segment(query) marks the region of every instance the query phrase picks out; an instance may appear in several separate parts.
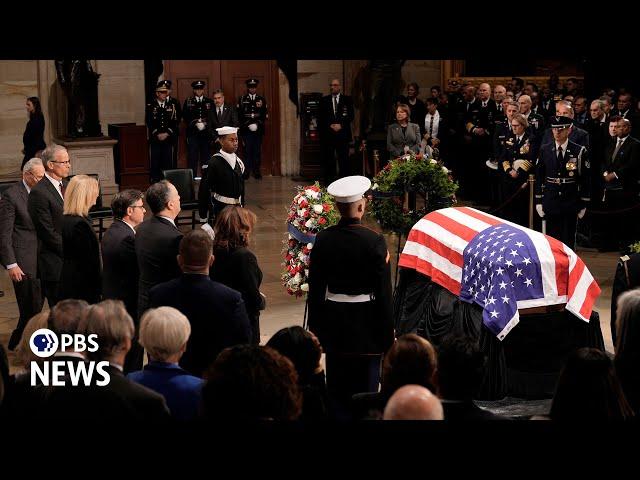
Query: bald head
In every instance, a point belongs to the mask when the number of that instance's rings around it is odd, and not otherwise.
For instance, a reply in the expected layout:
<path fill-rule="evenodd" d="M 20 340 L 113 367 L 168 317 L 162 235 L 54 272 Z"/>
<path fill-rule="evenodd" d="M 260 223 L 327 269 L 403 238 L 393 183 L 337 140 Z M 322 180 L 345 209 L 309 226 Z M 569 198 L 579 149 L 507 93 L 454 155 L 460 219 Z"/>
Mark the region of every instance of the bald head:
<path fill-rule="evenodd" d="M 497 103 L 501 103 L 506 97 L 506 88 L 502 85 L 499 84 L 495 86 L 493 91 L 494 99 Z"/>
<path fill-rule="evenodd" d="M 383 420 L 444 420 L 443 408 L 439 399 L 426 388 L 418 385 L 405 385 L 397 390 L 388 401 L 384 411 Z"/>
<path fill-rule="evenodd" d="M 481 101 L 484 101 L 488 100 L 491 96 L 491 86 L 487 83 L 481 83 L 478 88 L 478 95 Z"/>

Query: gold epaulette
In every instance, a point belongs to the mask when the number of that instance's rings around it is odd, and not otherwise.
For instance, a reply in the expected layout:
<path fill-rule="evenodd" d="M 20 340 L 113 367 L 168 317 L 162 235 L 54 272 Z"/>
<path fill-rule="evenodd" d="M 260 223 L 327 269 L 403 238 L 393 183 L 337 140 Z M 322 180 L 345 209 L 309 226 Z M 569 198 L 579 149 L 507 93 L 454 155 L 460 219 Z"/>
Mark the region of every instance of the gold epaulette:
<path fill-rule="evenodd" d="M 502 164 L 504 171 L 507 172 L 512 168 L 510 162 L 505 160 Z"/>
<path fill-rule="evenodd" d="M 473 123 L 469 122 L 466 125 L 466 130 L 469 132 L 473 131 L 471 130 L 476 126 Z"/>

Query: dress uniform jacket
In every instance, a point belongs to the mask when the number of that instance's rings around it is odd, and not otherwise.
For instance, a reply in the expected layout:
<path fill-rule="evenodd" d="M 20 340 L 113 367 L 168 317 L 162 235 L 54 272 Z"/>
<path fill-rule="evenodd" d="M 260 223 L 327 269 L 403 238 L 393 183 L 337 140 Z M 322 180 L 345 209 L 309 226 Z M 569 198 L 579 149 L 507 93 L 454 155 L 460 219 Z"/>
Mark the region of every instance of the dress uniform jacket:
<path fill-rule="evenodd" d="M 168 99 L 164 103 L 164 107 L 160 108 L 160 103 L 156 100 L 148 104 L 146 110 L 146 123 L 149 130 L 149 137 L 151 141 L 157 141 L 157 135 L 164 133 L 168 133 L 170 138 L 173 137 L 177 138 L 179 134 L 179 124 L 180 118 L 179 108 L 176 108 L 176 103 L 169 102 Z"/>
<path fill-rule="evenodd" d="M 230 165 L 220 153 L 216 153 L 211 158 L 205 168 L 206 172 L 203 176 L 199 192 L 199 213 L 202 218 L 207 217 L 210 207 L 213 207 L 213 213 L 216 214 L 229 204 L 234 204 L 243 205 L 244 199 L 244 182 L 243 175 L 245 167 L 241 160 L 236 155 L 236 164 L 233 170 Z M 236 202 L 229 201 L 220 198 L 220 196 L 236 200 Z"/>
<path fill-rule="evenodd" d="M 529 124 L 529 128 L 528 129 L 531 134 L 539 138 L 543 136 L 545 124 L 543 116 L 535 113 L 534 112 L 530 112 L 528 117 L 526 117 Z"/>
<path fill-rule="evenodd" d="M 590 200 L 591 175 L 589 158 L 586 148 L 569 140 L 561 162 L 558 161 L 555 141 L 541 146 L 536 169 L 536 203 L 542 203 L 545 215 L 577 214 Z"/>
<path fill-rule="evenodd" d="M 361 224 L 359 219 L 343 219 L 338 224 L 319 233 L 310 254 L 309 289 L 309 327 L 317 336 L 326 353 L 381 354 L 391 346 L 394 340 L 389 255 L 384 237 Z M 335 298 L 335 294 L 350 295 L 371 295 L 371 300 L 357 303 L 340 302 L 326 299 L 328 292 Z"/>
<path fill-rule="evenodd" d="M 256 132 L 252 132 L 258 134 L 263 135 L 265 130 L 265 124 L 267 117 L 267 103 L 264 97 L 256 94 L 254 99 L 252 101 L 250 93 L 240 96 L 238 103 L 238 114 L 240 126 L 239 134 L 246 134 L 252 131 L 248 128 L 250 124 L 254 123 L 258 126 Z"/>
<path fill-rule="evenodd" d="M 527 180 L 529 173 L 534 171 L 534 166 L 536 161 L 538 148 L 535 137 L 525 131 L 520 140 L 512 132 L 505 141 L 505 147 L 503 151 L 503 156 L 499 160 L 499 169 L 502 171 L 503 197 L 502 201 L 505 201 L 513 196 Z M 522 226 L 527 226 L 528 211 L 527 207 L 528 197 L 527 193 L 522 192 L 506 205 L 501 216 Z M 509 173 L 515 169 L 518 174 L 517 178 L 513 178 Z"/>
<path fill-rule="evenodd" d="M 186 135 L 191 136 L 196 135 L 207 136 L 210 134 L 209 130 L 208 121 L 210 111 L 214 109 L 214 103 L 212 99 L 203 96 L 201 101 L 198 101 L 196 97 L 192 96 L 187 98 L 184 103 L 182 111 L 182 117 L 187 125 Z M 196 124 L 200 118 L 205 125 L 205 129 L 201 131 L 196 127 Z"/>
<path fill-rule="evenodd" d="M 625 255 L 619 258 L 614 277 L 612 289 L 611 304 L 611 320 L 610 324 L 613 344 L 615 348 L 616 342 L 617 302 L 620 295 L 629 290 L 640 286 L 640 253 L 634 253 L 629 255 Z"/>
<path fill-rule="evenodd" d="M 584 130 L 578 127 L 574 124 L 572 127 L 572 130 L 569 135 L 569 141 L 585 147 L 590 150 L 590 141 L 589 134 Z M 549 144 L 547 143 L 553 144 L 554 140 L 551 128 L 547 128 L 544 132 L 543 137 L 540 143 L 542 145 Z"/>

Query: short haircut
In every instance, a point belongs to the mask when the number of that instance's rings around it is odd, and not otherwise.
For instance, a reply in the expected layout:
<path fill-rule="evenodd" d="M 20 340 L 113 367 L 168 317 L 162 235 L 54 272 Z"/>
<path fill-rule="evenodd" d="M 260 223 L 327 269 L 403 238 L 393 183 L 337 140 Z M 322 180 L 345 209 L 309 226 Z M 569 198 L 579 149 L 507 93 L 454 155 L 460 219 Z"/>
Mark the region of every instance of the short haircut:
<path fill-rule="evenodd" d="M 48 163 L 55 160 L 57 153 L 62 151 L 67 152 L 67 149 L 63 146 L 56 144 L 51 144 L 42 151 L 41 156 L 42 161 L 44 166 L 46 170 L 50 170 Z"/>
<path fill-rule="evenodd" d="M 168 203 L 171 192 L 169 186 L 171 183 L 167 180 L 162 180 L 153 184 L 147 189 L 145 197 L 146 197 L 146 202 L 149 206 L 153 214 L 156 215 L 160 212 L 165 209 Z"/>
<path fill-rule="evenodd" d="M 435 85 L 431 87 L 430 90 L 436 90 L 439 94 L 441 91 L 441 87 L 439 85 Z"/>
<path fill-rule="evenodd" d="M 58 335 L 65 334 L 74 334 L 78 333 L 80 323 L 84 318 L 90 305 L 85 300 L 69 299 L 65 299 L 57 303 L 50 311 L 48 321 L 48 328 Z"/>
<path fill-rule="evenodd" d="M 42 160 L 36 157 L 34 157 L 27 161 L 24 165 L 22 169 L 22 172 L 27 173 L 25 172 L 29 172 L 34 169 L 33 168 L 37 166 L 41 166 L 44 167 Z"/>
<path fill-rule="evenodd" d="M 479 388 L 483 377 L 486 357 L 475 340 L 466 336 L 450 336 L 444 338 L 438 349 L 438 381 L 441 397 L 450 400 L 471 400 Z"/>
<path fill-rule="evenodd" d="M 591 102 L 591 105 L 596 104 L 597 104 L 598 108 L 603 111 L 605 107 L 604 102 L 602 99 L 596 99 Z"/>
<path fill-rule="evenodd" d="M 66 215 L 75 215 L 87 217 L 90 207 L 95 204 L 99 191 L 99 185 L 96 178 L 85 175 L 75 175 L 71 180 L 67 186 L 64 198 L 64 208 L 63 213 Z"/>
<path fill-rule="evenodd" d="M 205 417 L 211 419 L 238 420 L 294 420 L 301 414 L 302 398 L 298 383 L 298 376 L 292 362 L 272 348 L 253 345 L 238 345 L 224 349 L 205 374 L 206 381 L 202 393 Z"/>
<path fill-rule="evenodd" d="M 395 110 L 401 110 L 405 112 L 407 116 L 407 121 L 410 121 L 410 116 L 411 112 L 410 108 L 407 104 L 401 103 L 397 103 L 396 106 Z"/>
<path fill-rule="evenodd" d="M 223 96 L 224 96 L 224 91 L 221 89 L 216 89 L 213 93 L 213 95 L 219 94 Z"/>
<path fill-rule="evenodd" d="M 526 85 L 529 86 L 529 85 L 533 87 L 532 88 L 533 92 L 538 92 L 539 89 L 537 85 L 533 82 L 527 82 Z"/>
<path fill-rule="evenodd" d="M 415 82 L 411 82 L 407 84 L 407 88 L 411 87 L 411 86 L 415 88 L 416 92 L 419 93 L 419 85 Z"/>
<path fill-rule="evenodd" d="M 105 300 L 89 307 L 86 315 L 82 320 L 78 328 L 79 332 L 87 336 L 91 334 L 97 334 L 96 342 L 98 345 L 98 350 L 94 352 L 87 351 L 87 355 L 90 360 L 107 360 L 117 353 L 125 341 L 133 339 L 135 330 L 133 320 L 126 310 L 123 302 L 119 300 Z"/>
<path fill-rule="evenodd" d="M 186 270 L 199 270 L 209 266 L 209 262 L 213 249 L 213 242 L 209 234 L 201 229 L 196 229 L 188 232 L 181 240 L 179 246 L 179 251 Z"/>
<path fill-rule="evenodd" d="M 412 384 L 424 386 L 432 391 L 436 391 L 433 378 L 437 365 L 437 356 L 434 348 L 427 340 L 415 334 L 404 334 L 397 339 L 385 355 L 382 370 L 382 391 L 390 395 L 403 385 Z"/>
<path fill-rule="evenodd" d="M 439 103 L 437 99 L 433 97 L 427 97 L 425 101 L 426 104 L 431 104 L 437 106 L 439 105 Z"/>
<path fill-rule="evenodd" d="M 274 349 L 291 360 L 295 367 L 298 374 L 300 383 L 304 384 L 310 381 L 320 361 L 322 353 L 321 347 L 314 339 L 311 333 L 299 326 L 292 326 L 281 329 L 272 336 L 267 343 L 267 346 Z"/>
<path fill-rule="evenodd" d="M 114 198 L 112 199 L 111 208 L 113 212 L 114 218 L 122 220 L 127 214 L 127 209 L 135 204 L 139 200 L 143 199 L 144 195 L 141 191 L 134 189 L 126 189 L 115 194 Z"/>
<path fill-rule="evenodd" d="M 523 88 L 524 84 L 524 80 L 522 78 L 516 77 L 512 77 L 512 81 L 515 81 L 517 86 L 520 88 Z"/>
<path fill-rule="evenodd" d="M 187 342 L 191 333 L 191 327 L 189 321 L 186 316 L 176 309 L 168 306 L 163 307 L 148 309 L 143 315 L 140 321 L 139 343 L 145 348 L 152 359 L 158 361 L 165 361 L 171 356 L 177 354 Z"/>
<path fill-rule="evenodd" d="M 514 119 L 515 120 L 519 121 L 521 125 L 523 125 L 525 129 L 529 127 L 529 125 L 528 121 L 524 115 L 520 113 L 515 113 L 512 118 L 512 123 Z"/>
<path fill-rule="evenodd" d="M 572 102 L 565 100 L 560 100 L 556 102 L 556 107 L 560 105 L 562 105 L 568 107 L 572 115 L 575 113 L 572 104 Z"/>
<path fill-rule="evenodd" d="M 213 244 L 214 251 L 219 249 L 228 250 L 249 245 L 249 238 L 258 218 L 252 211 L 239 206 L 226 206 L 218 215 L 216 219 L 214 228 L 215 236 Z"/>

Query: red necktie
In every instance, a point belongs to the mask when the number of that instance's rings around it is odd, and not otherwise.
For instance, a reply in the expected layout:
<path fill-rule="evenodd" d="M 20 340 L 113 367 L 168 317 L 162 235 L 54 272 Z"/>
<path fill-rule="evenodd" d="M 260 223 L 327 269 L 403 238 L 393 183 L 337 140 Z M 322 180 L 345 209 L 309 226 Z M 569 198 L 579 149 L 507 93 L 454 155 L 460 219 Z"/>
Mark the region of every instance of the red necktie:
<path fill-rule="evenodd" d="M 65 194 L 66 188 L 66 187 L 61 180 L 60 185 L 60 187 L 62 195 L 63 199 Z"/>

